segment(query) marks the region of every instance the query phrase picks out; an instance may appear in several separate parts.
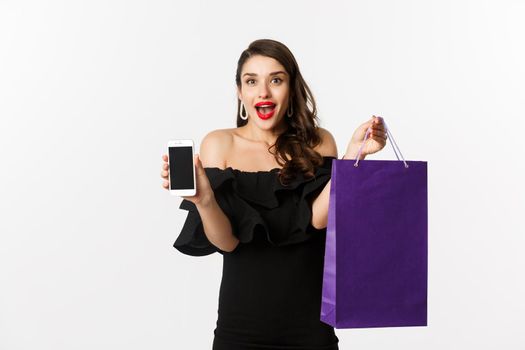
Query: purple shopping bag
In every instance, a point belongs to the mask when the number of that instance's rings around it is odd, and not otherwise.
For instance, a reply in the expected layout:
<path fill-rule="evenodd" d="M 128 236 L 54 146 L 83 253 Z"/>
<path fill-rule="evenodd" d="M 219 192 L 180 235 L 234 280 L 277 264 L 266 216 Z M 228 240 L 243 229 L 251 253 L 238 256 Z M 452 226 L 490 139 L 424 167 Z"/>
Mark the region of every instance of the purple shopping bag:
<path fill-rule="evenodd" d="M 335 328 L 350 328 L 427 326 L 427 259 L 428 255 L 427 182 L 427 161 L 400 161 L 395 148 L 398 161 L 386 160 L 333 160 L 325 254 L 322 296 L 321 320 Z M 393 138 L 387 129 L 388 138 L 394 148 Z"/>

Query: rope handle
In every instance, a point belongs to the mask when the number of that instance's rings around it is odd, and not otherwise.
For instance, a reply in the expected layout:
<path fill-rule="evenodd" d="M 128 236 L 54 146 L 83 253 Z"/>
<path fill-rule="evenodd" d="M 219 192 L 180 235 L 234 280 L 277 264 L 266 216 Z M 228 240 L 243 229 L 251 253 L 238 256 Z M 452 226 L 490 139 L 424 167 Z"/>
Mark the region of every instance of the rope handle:
<path fill-rule="evenodd" d="M 395 154 L 399 162 L 400 159 L 396 151 L 396 147 L 403 160 L 405 167 L 406 168 L 410 167 L 409 166 L 406 162 L 395 140 L 386 124 L 386 123 L 382 117 L 385 128 L 385 129 L 387 133 L 387 139 L 389 139 Z M 361 153 L 363 147 L 367 139 L 372 127 L 370 126 L 367 130 L 364 137 L 363 141 L 358 151 L 358 155 L 357 156 L 356 161 L 354 164 L 355 167 L 358 167 L 359 160 Z"/>

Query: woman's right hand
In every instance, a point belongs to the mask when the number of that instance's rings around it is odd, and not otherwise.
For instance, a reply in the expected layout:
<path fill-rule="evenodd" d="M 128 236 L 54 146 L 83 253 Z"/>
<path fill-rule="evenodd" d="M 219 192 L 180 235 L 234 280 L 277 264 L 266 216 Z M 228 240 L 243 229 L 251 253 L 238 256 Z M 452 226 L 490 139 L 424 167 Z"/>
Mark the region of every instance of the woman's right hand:
<path fill-rule="evenodd" d="M 214 193 L 208 178 L 203 167 L 198 154 L 194 154 L 194 159 L 196 174 L 195 172 L 196 184 L 197 190 L 195 195 L 191 196 L 180 196 L 183 198 L 190 201 L 196 205 L 201 204 L 205 205 L 209 203 L 214 197 Z M 169 173 L 168 157 L 166 153 L 162 157 L 163 161 L 161 173 L 161 178 L 164 179 L 162 187 L 169 190 L 169 183 L 168 179 Z"/>

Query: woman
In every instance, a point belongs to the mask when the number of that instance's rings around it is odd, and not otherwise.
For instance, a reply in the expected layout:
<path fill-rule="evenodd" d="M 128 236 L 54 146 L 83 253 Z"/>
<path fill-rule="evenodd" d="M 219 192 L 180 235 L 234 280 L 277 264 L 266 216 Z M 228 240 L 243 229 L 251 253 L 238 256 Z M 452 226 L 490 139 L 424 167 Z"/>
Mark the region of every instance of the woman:
<path fill-rule="evenodd" d="M 180 252 L 196 256 L 207 255 L 217 251 L 223 255 L 223 273 L 219 295 L 218 317 L 212 349 L 279 349 L 289 347 L 295 349 L 338 349 L 338 339 L 332 327 L 320 321 L 320 312 L 324 255 L 330 185 L 331 161 L 337 157 L 336 143 L 330 132 L 318 126 L 315 101 L 300 72 L 295 58 L 286 46 L 274 40 L 263 39 L 252 42 L 241 55 L 237 65 L 236 79 L 238 98 L 237 128 L 217 130 L 208 133 L 202 141 L 199 155 L 195 154 L 197 190 L 196 196 L 184 196 L 180 208 L 188 210 L 186 222 L 174 245 Z M 387 142 L 382 119 L 375 116 L 355 130 L 343 159 L 355 159 L 368 128 L 372 131 L 362 148 L 361 159 L 382 149 Z M 164 188 L 168 189 L 168 157 L 163 155 L 162 175 Z"/>

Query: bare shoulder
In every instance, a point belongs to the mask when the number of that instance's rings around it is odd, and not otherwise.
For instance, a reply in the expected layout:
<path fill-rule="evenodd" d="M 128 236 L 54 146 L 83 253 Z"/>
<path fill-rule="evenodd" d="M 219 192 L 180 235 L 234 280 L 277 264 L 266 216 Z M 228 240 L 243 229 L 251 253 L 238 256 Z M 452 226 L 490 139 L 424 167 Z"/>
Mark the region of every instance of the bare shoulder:
<path fill-rule="evenodd" d="M 217 129 L 219 130 L 214 130 L 206 134 L 204 138 L 202 139 L 199 152 L 199 156 L 202 163 L 203 167 L 218 167 L 222 169 L 226 166 L 226 156 L 231 148 L 232 144 L 232 134 L 230 129 Z"/>
<path fill-rule="evenodd" d="M 332 156 L 337 158 L 338 154 L 337 147 L 335 139 L 331 133 L 326 129 L 320 127 L 318 128 L 321 138 L 321 143 L 314 149 L 323 156 Z"/>

